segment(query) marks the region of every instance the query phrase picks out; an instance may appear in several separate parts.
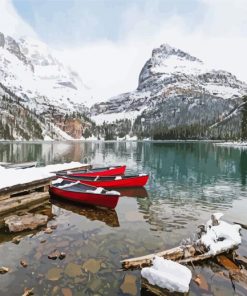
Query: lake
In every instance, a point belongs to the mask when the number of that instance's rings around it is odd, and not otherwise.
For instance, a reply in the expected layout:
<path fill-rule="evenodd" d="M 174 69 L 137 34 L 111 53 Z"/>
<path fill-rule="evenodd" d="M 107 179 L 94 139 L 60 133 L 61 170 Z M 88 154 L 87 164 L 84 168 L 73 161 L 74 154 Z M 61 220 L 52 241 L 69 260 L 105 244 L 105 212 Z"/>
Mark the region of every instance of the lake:
<path fill-rule="evenodd" d="M 21 295 L 25 288 L 34 288 L 35 295 L 67 295 L 71 292 L 75 295 L 151 295 L 141 285 L 140 271 L 121 271 L 120 260 L 131 257 L 140 256 L 179 245 L 183 239 L 194 237 L 198 225 L 203 224 L 208 220 L 213 212 L 223 212 L 225 221 L 247 224 L 247 189 L 246 185 L 247 175 L 247 150 L 218 146 L 213 143 L 201 142 L 53 142 L 25 143 L 1 142 L 0 147 L 0 162 L 13 162 L 38 161 L 40 165 L 75 161 L 79 161 L 97 166 L 119 164 L 126 164 L 128 174 L 147 173 L 151 176 L 145 189 L 125 189 L 115 211 L 79 206 L 56 200 L 40 209 L 52 217 L 48 225 L 57 225 L 52 234 L 45 234 L 43 230 L 23 233 L 21 242 L 17 245 L 11 242 L 14 235 L 0 232 L 0 266 L 9 266 L 10 272 L 0 276 L 0 295 Z M 194 267 L 193 274 L 200 273 L 206 280 L 208 284 L 206 291 L 199 288 L 192 280 L 189 295 L 247 295 L 247 291 L 235 282 L 235 290 L 230 280 L 222 275 L 223 268 L 213 261 L 208 261 Z M 247 256 L 247 230 L 242 230 L 242 244 L 238 251 L 243 256 Z M 56 249 L 66 253 L 66 259 L 49 260 L 48 255 Z M 28 265 L 25 269 L 20 264 L 21 259 L 27 261 Z"/>

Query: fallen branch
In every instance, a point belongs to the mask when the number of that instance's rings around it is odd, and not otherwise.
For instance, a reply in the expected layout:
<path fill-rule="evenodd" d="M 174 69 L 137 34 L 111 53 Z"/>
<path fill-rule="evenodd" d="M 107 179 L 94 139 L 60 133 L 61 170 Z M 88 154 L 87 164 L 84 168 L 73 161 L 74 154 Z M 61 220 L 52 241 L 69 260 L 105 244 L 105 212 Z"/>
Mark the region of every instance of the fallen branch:
<path fill-rule="evenodd" d="M 150 254 L 145 256 L 128 259 L 121 261 L 123 269 L 139 269 L 144 267 L 151 266 L 153 260 L 155 256 L 163 257 L 163 258 L 171 260 L 175 260 L 175 261 L 180 259 L 183 258 L 184 254 L 184 249 L 181 247 L 178 247 L 174 248 L 157 253 Z M 188 246 L 191 247 L 191 246 L 192 245 Z"/>
<path fill-rule="evenodd" d="M 128 259 L 121 261 L 122 267 L 124 269 L 139 269 L 145 267 L 151 266 L 153 260 L 155 256 L 164 257 L 162 258 L 172 260 L 187 264 L 204 260 L 208 259 L 220 254 L 231 251 L 237 247 L 239 243 L 238 241 L 230 240 L 227 233 L 225 238 L 221 235 L 222 227 L 228 227 L 227 230 L 229 232 L 229 226 L 232 227 L 230 231 L 235 231 L 235 235 L 238 231 L 237 226 L 232 226 L 223 221 L 219 223 L 219 220 L 223 214 L 217 213 L 211 216 L 211 221 L 208 222 L 207 226 L 201 228 L 201 233 L 199 233 L 199 239 L 192 244 L 184 246 L 179 246 L 171 249 L 156 253 L 147 255 L 145 256 Z M 228 244 L 222 246 L 221 244 L 224 239 L 228 240 Z M 219 237 L 217 237 L 217 229 L 221 226 L 221 231 L 219 231 Z M 208 241 L 213 244 L 209 246 L 207 245 Z M 218 248 L 217 241 L 220 246 Z M 204 243 L 205 240 L 207 243 Z"/>

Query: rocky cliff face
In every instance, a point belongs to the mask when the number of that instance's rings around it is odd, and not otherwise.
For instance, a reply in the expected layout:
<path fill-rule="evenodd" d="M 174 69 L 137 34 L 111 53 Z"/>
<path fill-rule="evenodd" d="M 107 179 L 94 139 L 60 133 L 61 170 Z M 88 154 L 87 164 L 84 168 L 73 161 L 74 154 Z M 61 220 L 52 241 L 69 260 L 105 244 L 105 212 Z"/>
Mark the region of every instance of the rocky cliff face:
<path fill-rule="evenodd" d="M 10 36 L 6 36 L 0 32 L 0 108 L 1 114 L 12 114 L 11 105 L 3 103 L 3 100 L 9 100 L 21 108 L 26 110 L 31 114 L 33 118 L 37 118 L 38 125 L 40 125 L 41 133 L 36 133 L 36 136 L 28 131 L 24 138 L 42 138 L 46 137 L 66 139 L 73 137 L 80 138 L 83 134 L 83 128 L 80 130 L 81 134 L 70 129 L 63 128 L 61 134 L 54 118 L 61 117 L 67 120 L 69 119 L 74 120 L 77 116 L 83 127 L 86 121 L 82 117 L 89 112 L 84 103 L 86 96 L 86 90 L 79 76 L 74 72 L 67 68 L 55 58 L 46 45 L 38 40 L 32 40 L 27 38 L 15 39 Z M 12 121 L 4 119 L 0 115 L 0 121 L 5 123 L 8 121 L 11 137 L 21 139 L 21 135 L 14 132 L 15 128 Z M 55 132 L 51 131 L 51 126 L 58 130 Z"/>
<path fill-rule="evenodd" d="M 215 131 L 209 128 L 217 122 L 220 122 L 241 104 L 243 95 L 247 94 L 247 84 L 239 80 L 233 75 L 226 71 L 210 69 L 199 59 L 183 51 L 165 44 L 153 50 L 151 58 L 146 62 L 139 75 L 139 82 L 137 90 L 117 96 L 105 102 L 92 106 L 91 111 L 94 119 L 98 125 L 107 124 L 111 124 L 120 119 L 124 120 L 128 119 L 131 123 L 131 128 L 129 132 L 136 134 L 141 137 L 146 137 L 158 135 L 158 138 L 175 138 L 179 137 L 183 134 L 188 138 L 191 129 L 191 136 L 196 137 L 202 135 L 210 137 L 219 137 L 220 134 L 224 137 L 231 135 L 239 136 L 241 123 L 241 110 L 232 117 L 225 127 Z"/>

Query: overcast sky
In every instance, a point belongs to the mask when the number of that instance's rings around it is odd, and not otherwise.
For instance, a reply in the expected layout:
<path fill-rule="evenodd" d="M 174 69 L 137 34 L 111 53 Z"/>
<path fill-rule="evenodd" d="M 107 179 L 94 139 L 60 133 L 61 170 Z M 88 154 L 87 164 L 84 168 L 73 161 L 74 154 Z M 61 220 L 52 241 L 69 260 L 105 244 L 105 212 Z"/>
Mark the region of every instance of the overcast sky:
<path fill-rule="evenodd" d="M 150 57 L 152 49 L 163 43 L 168 43 L 172 46 L 178 47 L 205 61 L 210 66 L 230 71 L 241 79 L 247 81 L 247 0 L 11 0 L 0 0 L 0 30 L 15 35 L 33 35 L 47 43 L 66 64 L 70 64 L 81 76 L 83 80 L 93 91 L 98 100 L 104 99 L 136 88 L 140 71 L 146 60 Z"/>

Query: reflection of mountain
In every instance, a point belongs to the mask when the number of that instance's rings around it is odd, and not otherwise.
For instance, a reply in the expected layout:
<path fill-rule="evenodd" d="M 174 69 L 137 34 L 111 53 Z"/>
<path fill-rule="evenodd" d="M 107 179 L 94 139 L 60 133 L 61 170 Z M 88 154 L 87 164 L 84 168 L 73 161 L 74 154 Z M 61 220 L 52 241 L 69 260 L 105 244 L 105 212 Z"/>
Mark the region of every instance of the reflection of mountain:
<path fill-rule="evenodd" d="M 0 148 L 0 162 L 11 162 L 15 163 L 20 162 L 37 161 L 42 164 L 59 163 L 65 162 L 76 161 L 87 163 L 91 162 L 91 158 L 94 157 L 96 150 L 92 148 L 92 143 L 72 142 L 48 142 L 24 143 L 13 142 L 9 143 L 1 143 Z"/>
<path fill-rule="evenodd" d="M 243 186 L 247 185 L 246 184 L 247 170 L 247 152 L 245 151 L 241 151 L 240 160 L 240 165 L 241 181 Z"/>
<path fill-rule="evenodd" d="M 118 219 L 117 212 L 114 210 L 100 208 L 96 208 L 78 205 L 68 203 L 55 200 L 52 200 L 52 203 L 58 207 L 86 217 L 88 219 L 92 221 L 96 221 L 95 220 L 103 222 L 107 225 L 111 227 L 119 227 L 120 225 Z"/>
<path fill-rule="evenodd" d="M 148 199 L 138 200 L 139 208 L 147 222 L 151 225 L 151 229 L 171 232 L 174 228 L 183 230 L 190 220 L 190 224 L 199 219 L 208 219 L 207 213 L 214 211 L 226 211 L 231 208 L 234 200 L 246 197 L 240 185 L 240 179 L 243 186 L 246 177 L 247 171 L 245 160 L 247 152 L 238 150 L 214 146 L 212 143 L 170 143 L 139 143 L 137 148 L 139 151 L 138 158 L 142 159 L 142 171 L 150 173 L 150 179 L 147 188 L 151 194 Z"/>

